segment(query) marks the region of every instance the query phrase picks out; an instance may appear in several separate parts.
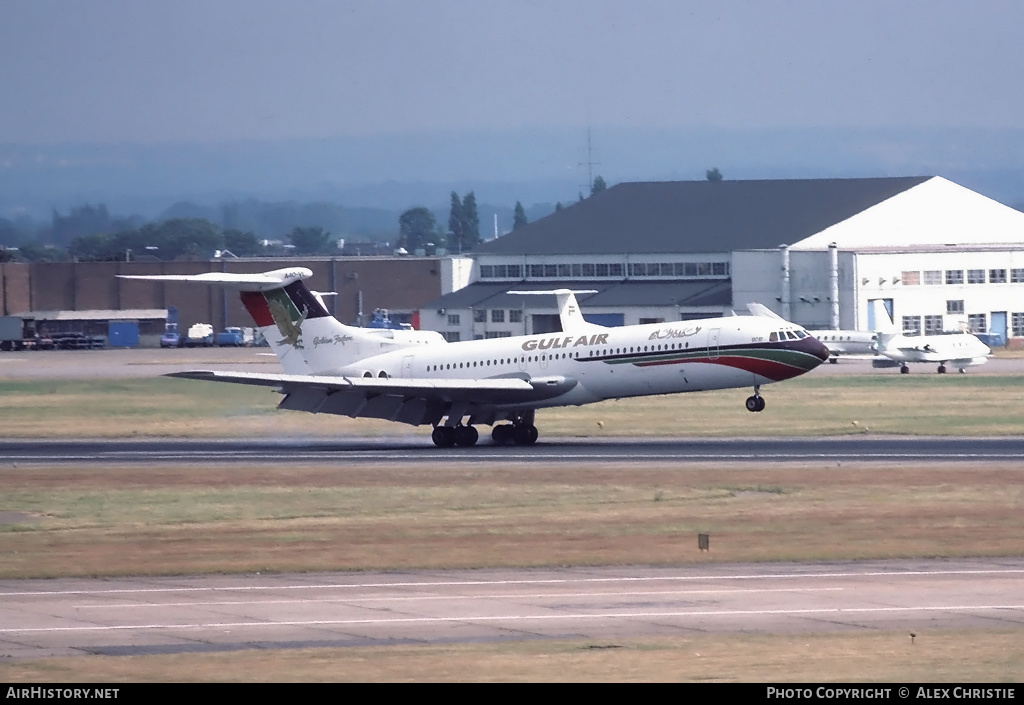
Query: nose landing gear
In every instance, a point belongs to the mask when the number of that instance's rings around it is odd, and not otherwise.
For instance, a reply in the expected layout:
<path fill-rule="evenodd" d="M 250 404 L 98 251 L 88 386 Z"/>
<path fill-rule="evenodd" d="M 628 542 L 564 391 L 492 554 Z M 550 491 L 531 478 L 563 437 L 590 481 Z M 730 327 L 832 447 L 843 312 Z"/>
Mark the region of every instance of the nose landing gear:
<path fill-rule="evenodd" d="M 759 395 L 759 386 L 754 386 L 754 395 L 746 399 L 745 404 L 746 409 L 751 412 L 760 412 L 764 410 L 766 406 L 765 399 Z"/>

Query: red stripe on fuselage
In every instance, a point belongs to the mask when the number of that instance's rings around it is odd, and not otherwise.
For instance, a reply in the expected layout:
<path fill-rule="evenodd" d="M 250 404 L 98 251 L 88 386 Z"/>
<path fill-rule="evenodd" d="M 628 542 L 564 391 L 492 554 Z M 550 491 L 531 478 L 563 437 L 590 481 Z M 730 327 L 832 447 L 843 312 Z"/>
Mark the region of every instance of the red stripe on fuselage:
<path fill-rule="evenodd" d="M 745 370 L 754 374 L 776 381 L 781 381 L 795 377 L 806 372 L 806 370 L 778 361 L 759 358 L 741 356 L 719 355 L 718 357 L 682 358 L 676 358 L 671 360 L 636 363 L 640 367 L 644 367 L 673 364 L 690 364 L 694 363 L 723 365 Z"/>
<path fill-rule="evenodd" d="M 243 291 L 240 295 L 243 304 L 251 316 L 258 327 L 262 327 L 273 325 L 274 321 L 267 302 L 266 298 L 262 292 L 253 292 Z"/>

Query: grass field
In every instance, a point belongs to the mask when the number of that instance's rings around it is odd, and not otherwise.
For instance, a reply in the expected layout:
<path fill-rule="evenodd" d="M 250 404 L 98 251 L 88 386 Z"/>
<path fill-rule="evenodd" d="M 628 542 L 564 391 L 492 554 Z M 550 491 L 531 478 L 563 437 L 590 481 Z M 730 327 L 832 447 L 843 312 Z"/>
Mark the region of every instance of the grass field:
<path fill-rule="evenodd" d="M 159 466 L 7 467 L 0 474 L 0 510 L 21 512 L 35 520 L 0 526 L 0 578 L 236 572 L 428 569 L 479 567 L 820 560 L 983 555 L 1020 555 L 1024 549 L 1024 464 L 987 464 L 976 467 L 879 464 L 730 465 L 681 463 L 675 464 L 506 465 L 366 466 Z M 702 554 L 695 545 L 698 532 L 711 534 L 712 550 Z"/>
<path fill-rule="evenodd" d="M 1018 629 L 993 629 L 970 631 L 930 631 L 911 641 L 906 631 L 864 631 L 826 634 L 771 635 L 763 634 L 716 635 L 603 641 L 552 640 L 453 645 L 414 645 L 231 652 L 164 656 L 100 656 L 57 658 L 30 662 L 0 663 L 0 680 L 11 684 L 69 682 L 133 683 L 138 682 L 459 682 L 557 682 L 836 683 L 925 684 L 932 683 L 991 684 L 995 687 L 1013 687 L 1024 679 L 1024 642 Z"/>
<path fill-rule="evenodd" d="M 1024 434 L 1024 376 L 891 375 L 807 376 L 762 389 L 769 405 L 765 413 L 751 414 L 743 408 L 748 389 L 614 400 L 586 406 L 539 410 L 537 424 L 543 436 L 814 436 L 865 433 L 995 436 Z M 275 410 L 281 395 L 264 388 L 157 377 L 132 379 L 57 380 L 0 380 L 0 429 L 7 438 L 92 437 L 223 437 L 386 435 L 407 434 L 429 437 L 429 428 L 416 428 L 390 422 Z"/>

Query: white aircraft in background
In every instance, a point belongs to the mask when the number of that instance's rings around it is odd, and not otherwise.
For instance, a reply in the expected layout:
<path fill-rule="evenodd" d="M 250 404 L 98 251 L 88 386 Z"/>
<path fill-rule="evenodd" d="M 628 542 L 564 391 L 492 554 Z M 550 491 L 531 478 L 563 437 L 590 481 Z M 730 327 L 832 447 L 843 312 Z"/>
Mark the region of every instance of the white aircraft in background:
<path fill-rule="evenodd" d="M 841 330 L 809 330 L 808 332 L 827 346 L 830 352 L 829 362 L 835 365 L 840 357 L 855 359 L 871 359 L 876 357 L 875 347 L 877 342 L 877 337 L 876 333 L 865 331 Z"/>
<path fill-rule="evenodd" d="M 876 352 L 899 365 L 901 374 L 909 373 L 908 362 L 925 362 L 938 363 L 937 373 L 942 374 L 946 372 L 946 363 L 953 365 L 962 373 L 966 372 L 966 367 L 985 363 L 992 350 L 974 335 L 967 333 L 944 334 L 927 336 L 907 336 L 898 330 L 881 300 L 872 300 L 869 304 L 872 308 L 877 330 Z"/>
<path fill-rule="evenodd" d="M 531 445 L 539 438 L 534 415 L 538 408 L 594 403 L 605 399 L 732 388 L 753 387 L 753 395 L 746 399 L 746 409 L 757 413 L 766 407 L 759 387 L 807 373 L 828 358 L 828 349 L 801 327 L 780 319 L 755 316 L 720 318 L 608 328 L 585 322 L 571 289 L 554 290 L 560 313 L 562 332 L 447 343 L 434 332 L 369 330 L 347 326 L 336 320 L 302 282 L 313 275 L 308 268 L 292 267 L 258 274 L 208 273 L 197 275 L 118 275 L 124 278 L 217 284 L 240 291 L 242 302 L 282 363 L 284 374 L 273 374 L 199 370 L 172 373 L 168 376 L 273 387 L 285 396 L 277 408 L 392 420 L 413 425 L 433 425 L 432 441 L 439 447 L 474 445 L 479 436 L 474 424 L 492 425 L 493 442 Z"/>

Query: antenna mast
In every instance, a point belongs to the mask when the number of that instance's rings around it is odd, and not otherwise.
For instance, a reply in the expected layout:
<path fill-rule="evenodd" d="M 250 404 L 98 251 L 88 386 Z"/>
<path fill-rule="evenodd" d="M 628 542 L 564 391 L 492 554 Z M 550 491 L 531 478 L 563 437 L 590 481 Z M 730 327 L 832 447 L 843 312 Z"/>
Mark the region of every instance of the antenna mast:
<path fill-rule="evenodd" d="M 593 187 L 594 180 L 593 173 L 593 166 L 601 164 L 593 161 L 592 152 L 591 128 L 588 125 L 587 134 L 587 161 L 584 163 L 580 163 L 579 166 L 586 166 L 588 173 L 588 182 L 585 189 L 587 190 L 588 194 Z"/>

